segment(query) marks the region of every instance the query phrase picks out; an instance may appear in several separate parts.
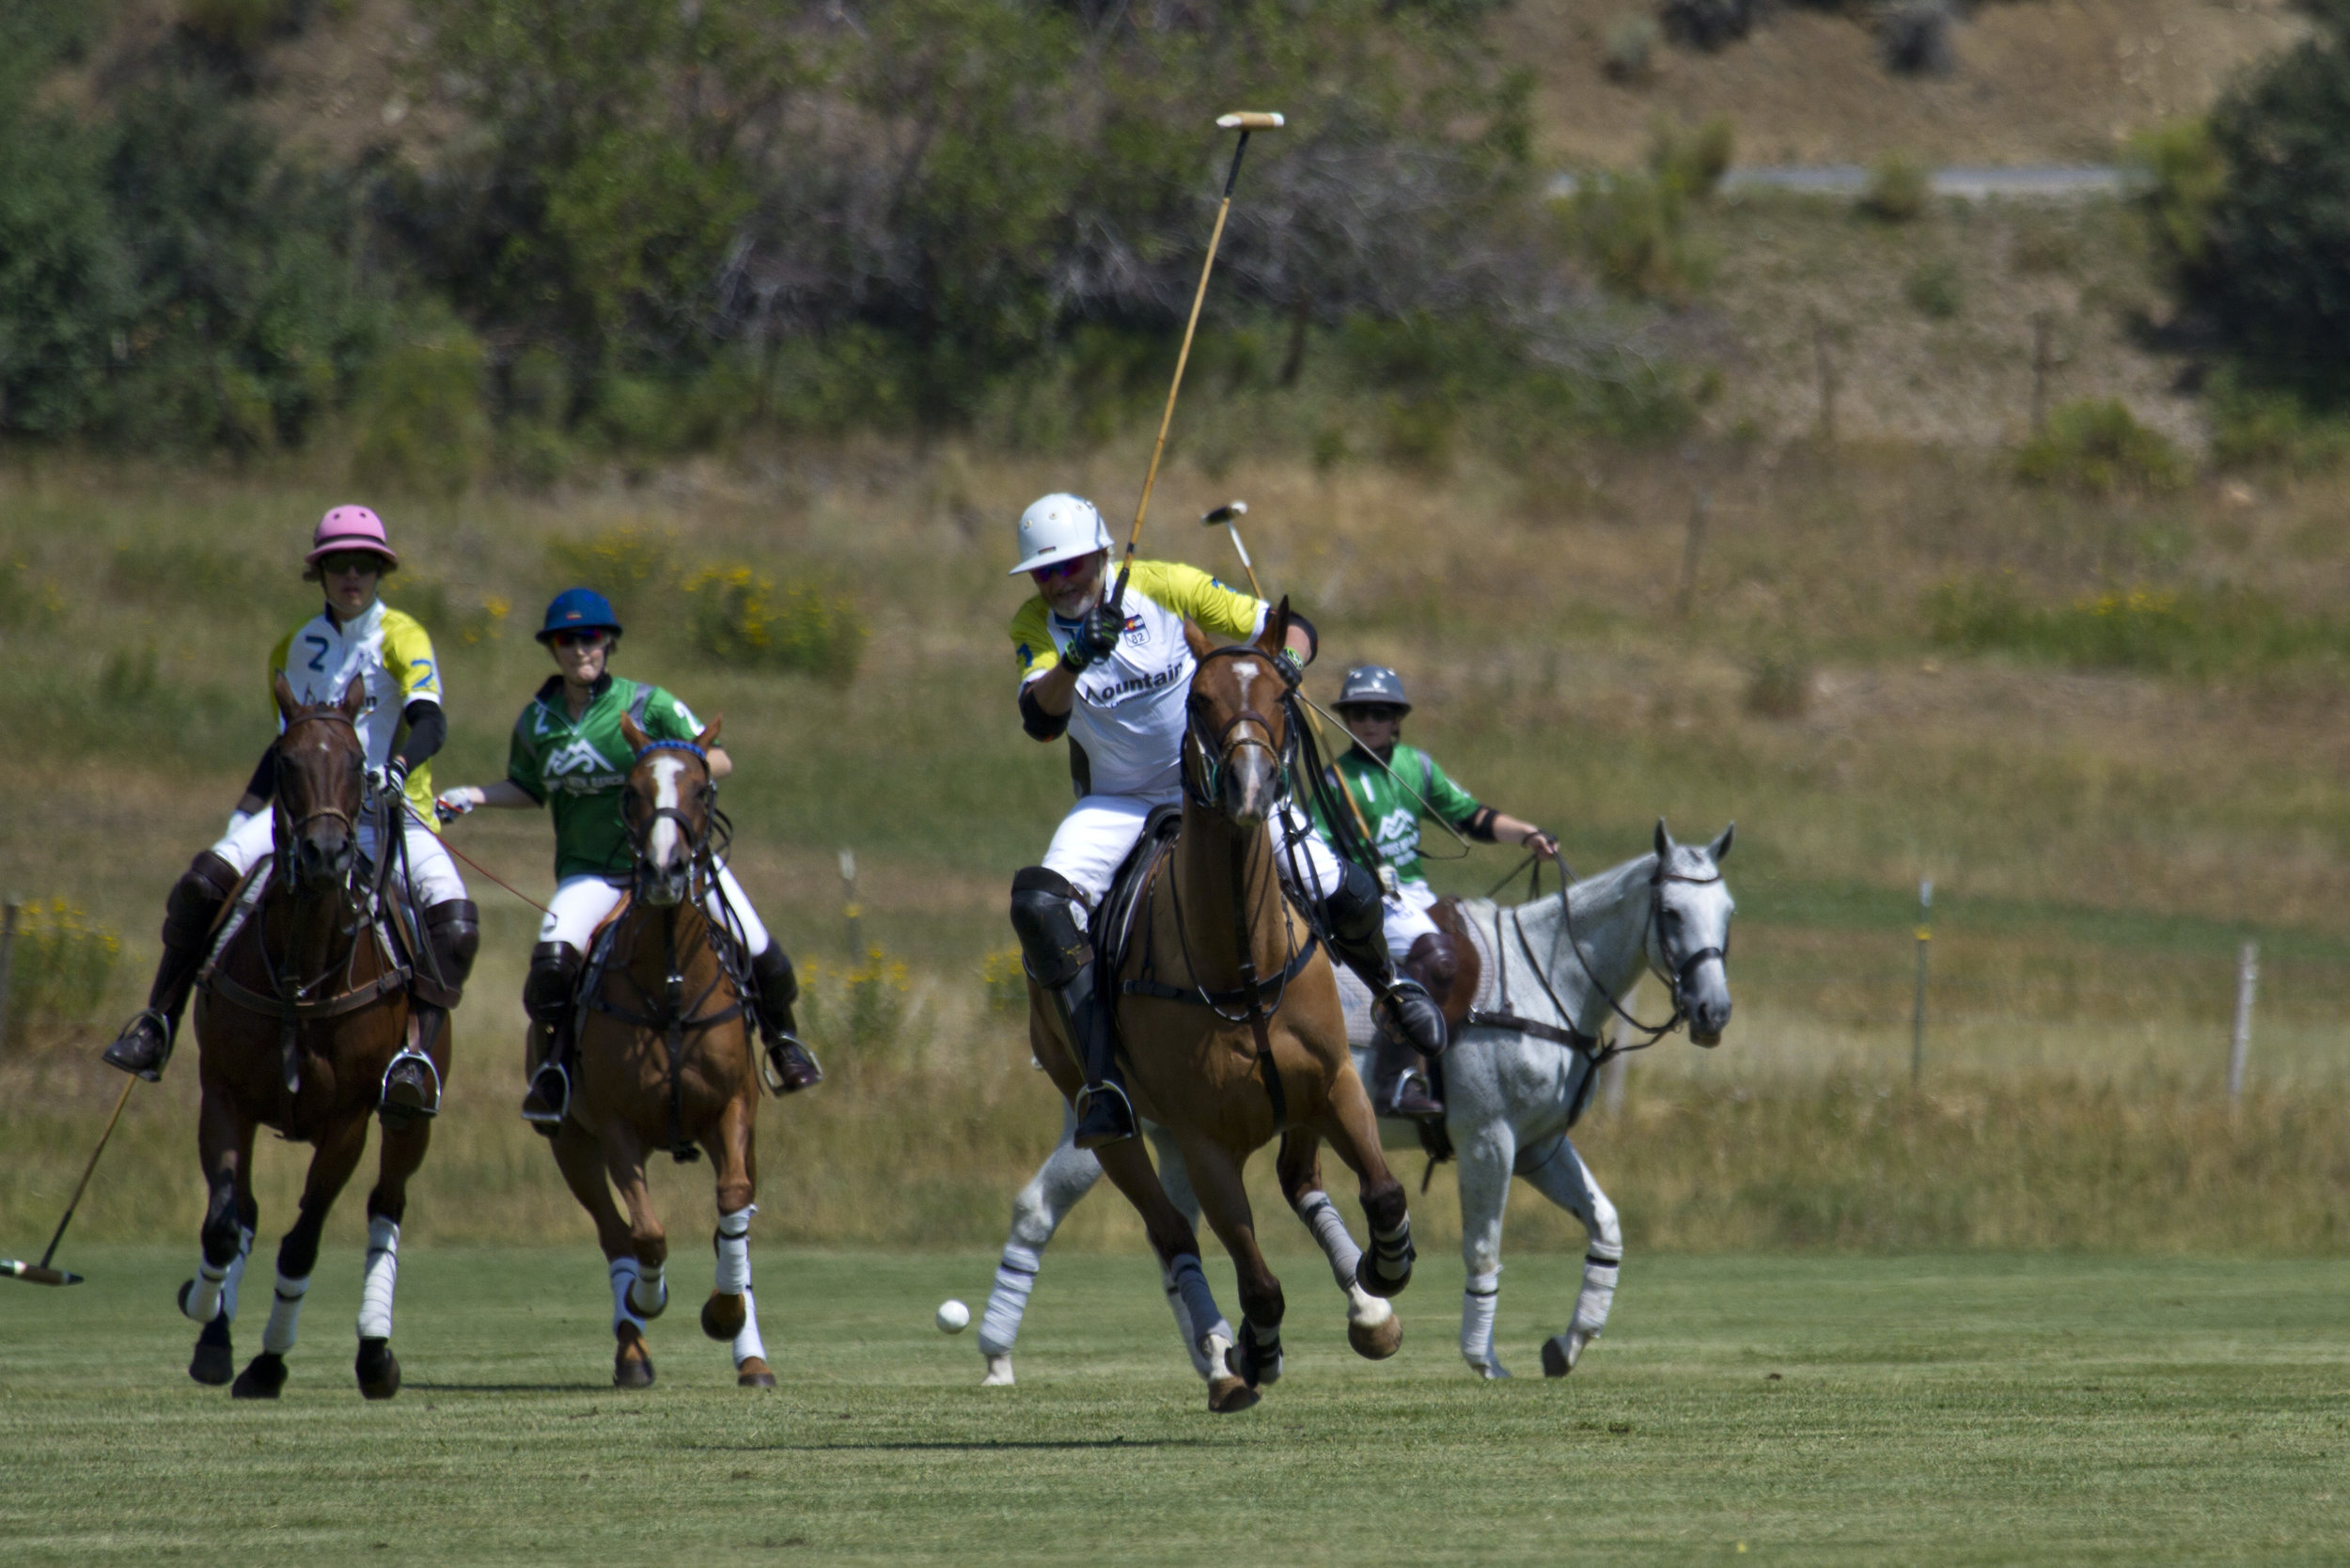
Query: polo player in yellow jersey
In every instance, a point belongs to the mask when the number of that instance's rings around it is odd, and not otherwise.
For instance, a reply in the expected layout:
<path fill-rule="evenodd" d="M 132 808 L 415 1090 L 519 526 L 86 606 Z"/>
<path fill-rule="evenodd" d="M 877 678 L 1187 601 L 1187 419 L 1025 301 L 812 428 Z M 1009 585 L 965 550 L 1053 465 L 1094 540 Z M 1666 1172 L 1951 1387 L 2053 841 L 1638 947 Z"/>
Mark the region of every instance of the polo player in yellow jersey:
<path fill-rule="evenodd" d="M 1019 561 L 1010 574 L 1028 576 L 1037 588 L 1009 625 L 1020 670 L 1018 704 L 1025 732 L 1043 743 L 1068 736 L 1078 799 L 1056 832 L 1042 865 L 1016 873 L 1010 913 L 1030 977 L 1042 988 L 1081 1061 L 1087 1082 L 1077 1103 L 1076 1146 L 1088 1150 L 1135 1136 L 1136 1125 L 1113 1055 L 1113 1001 L 1098 985 L 1085 926 L 1155 807 L 1181 801 L 1181 755 L 1190 682 L 1197 664 L 1183 632 L 1186 619 L 1214 636 L 1244 642 L 1261 634 L 1270 606 L 1187 565 L 1135 561 L 1122 609 L 1107 603 L 1105 572 L 1111 542 L 1098 508 L 1079 496 L 1056 493 L 1030 505 L 1018 523 Z M 1444 1019 L 1423 985 L 1396 974 L 1381 934 L 1382 897 L 1376 878 L 1333 855 L 1292 802 L 1284 802 L 1275 821 L 1279 872 L 1292 895 L 1310 902 L 1337 956 L 1371 986 L 1381 1025 L 1430 1057 L 1445 1043 Z M 1293 685 L 1316 650 L 1313 626 L 1293 612 L 1280 664 Z"/>
<path fill-rule="evenodd" d="M 468 976 L 478 948 L 478 914 L 437 833 L 429 762 L 446 738 L 440 673 L 429 635 L 414 618 L 381 602 L 380 584 L 400 564 L 381 519 L 366 507 L 337 506 L 317 525 L 303 577 L 324 590 L 321 612 L 281 637 L 268 659 L 272 682 L 283 675 L 299 703 L 337 702 L 354 680 L 367 693 L 355 728 L 366 751 L 372 793 L 387 801 L 400 843 L 379 843 L 373 813 L 359 827 L 359 853 L 380 865 L 382 854 L 401 855 L 413 902 L 451 1007 Z M 126 1026 L 102 1058 L 108 1064 L 153 1081 L 161 1077 L 220 906 L 248 872 L 274 850 L 277 750 L 272 740 L 220 841 L 196 856 L 169 895 L 162 935 L 164 949 L 147 1007 Z M 384 1083 L 384 1102 L 429 1116 L 439 1109 L 439 1077 L 418 1048 L 433 1041 L 446 1010 L 411 991 L 415 1040 L 392 1059 Z"/>

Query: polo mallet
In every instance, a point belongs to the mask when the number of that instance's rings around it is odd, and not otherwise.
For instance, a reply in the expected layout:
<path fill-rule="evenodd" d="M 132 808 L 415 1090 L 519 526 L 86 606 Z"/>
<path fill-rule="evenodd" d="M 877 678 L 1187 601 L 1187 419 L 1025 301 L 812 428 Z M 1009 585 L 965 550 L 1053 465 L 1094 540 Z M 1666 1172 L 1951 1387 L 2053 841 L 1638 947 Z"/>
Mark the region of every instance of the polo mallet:
<path fill-rule="evenodd" d="M 1237 525 L 1238 519 L 1247 513 L 1248 508 L 1245 500 L 1235 499 L 1201 515 L 1202 525 L 1225 527 L 1238 553 L 1255 596 L 1261 602 L 1265 599 Z M 1346 784 L 1343 775 L 1333 765 L 1331 775 L 1365 845 L 1375 848 L 1375 841 L 1359 804 Z M 1318 748 L 1327 755 L 1328 748 L 1319 717 L 1310 701 L 1303 706 L 1309 726 L 1313 730 Z"/>
<path fill-rule="evenodd" d="M 1235 129 L 1240 132 L 1183 339 L 1170 388 L 1111 601 L 1112 605 L 1122 613 L 1123 598 L 1194 337 L 1242 162 L 1251 133 L 1281 128 L 1285 123 L 1284 116 L 1276 112 L 1235 112 L 1219 116 L 1214 124 L 1221 129 Z"/>
<path fill-rule="evenodd" d="M 127 1079 L 103 1132 L 84 1170 L 55 1232 L 37 1265 L 11 1259 L 0 1259 L 0 1275 L 37 1284 L 62 1286 L 84 1282 L 82 1275 L 54 1268 L 50 1264 L 131 1093 L 139 1080 L 133 1076 Z"/>

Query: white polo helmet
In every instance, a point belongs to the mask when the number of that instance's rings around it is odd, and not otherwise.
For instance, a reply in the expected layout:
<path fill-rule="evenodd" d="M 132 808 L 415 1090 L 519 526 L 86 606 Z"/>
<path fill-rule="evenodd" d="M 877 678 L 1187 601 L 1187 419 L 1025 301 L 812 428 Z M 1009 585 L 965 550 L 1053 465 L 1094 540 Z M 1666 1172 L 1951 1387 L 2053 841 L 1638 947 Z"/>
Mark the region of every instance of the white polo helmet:
<path fill-rule="evenodd" d="M 1112 542 L 1099 509 L 1089 500 L 1062 492 L 1040 497 L 1022 513 L 1017 529 L 1021 562 L 1007 574 L 1015 576 L 1111 548 Z"/>

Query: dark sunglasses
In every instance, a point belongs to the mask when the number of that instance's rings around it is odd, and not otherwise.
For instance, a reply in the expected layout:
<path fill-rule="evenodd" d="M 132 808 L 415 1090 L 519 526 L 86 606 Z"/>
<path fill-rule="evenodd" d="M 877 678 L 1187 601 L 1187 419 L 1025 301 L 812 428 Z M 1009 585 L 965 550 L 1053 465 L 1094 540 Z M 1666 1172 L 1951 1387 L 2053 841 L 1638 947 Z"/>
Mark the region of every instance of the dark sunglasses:
<path fill-rule="evenodd" d="M 550 641 L 556 648 L 582 648 L 591 650 L 606 647 L 610 640 L 610 633 L 602 627 L 572 631 L 558 631 L 551 635 Z"/>
<path fill-rule="evenodd" d="M 1068 561 L 1032 569 L 1029 574 L 1034 582 L 1042 586 L 1075 575 L 1086 567 L 1089 557 L 1080 557 Z"/>
<path fill-rule="evenodd" d="M 328 573 L 340 575 L 345 574 L 382 575 L 384 563 L 381 557 L 368 552 L 346 552 L 321 557 L 320 564 L 322 571 Z"/>
<path fill-rule="evenodd" d="M 1401 721 L 1404 711 L 1397 707 L 1382 704 L 1353 704 L 1342 711 L 1345 716 L 1374 721 Z"/>

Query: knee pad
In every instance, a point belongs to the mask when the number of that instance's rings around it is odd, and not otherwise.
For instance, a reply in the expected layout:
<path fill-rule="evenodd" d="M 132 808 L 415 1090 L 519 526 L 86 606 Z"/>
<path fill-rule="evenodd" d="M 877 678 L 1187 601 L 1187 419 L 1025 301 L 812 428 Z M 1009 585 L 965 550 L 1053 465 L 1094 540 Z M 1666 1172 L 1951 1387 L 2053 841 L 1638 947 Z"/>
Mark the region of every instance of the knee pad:
<path fill-rule="evenodd" d="M 478 907 L 470 900 L 451 900 L 434 905 L 426 911 L 423 919 L 426 935 L 442 965 L 445 981 L 453 990 L 462 988 L 468 979 L 478 947 Z"/>
<path fill-rule="evenodd" d="M 763 952 L 750 958 L 749 966 L 758 983 L 761 998 L 767 1005 L 789 1007 L 798 999 L 799 990 L 793 966 L 779 943 L 772 942 Z"/>
<path fill-rule="evenodd" d="M 212 922 L 224 901 L 233 892 L 241 877 L 232 865 L 208 849 L 196 855 L 168 894 L 162 940 L 166 947 L 185 949 L 200 947 L 210 933 Z"/>
<path fill-rule="evenodd" d="M 1324 901 L 1324 917 L 1332 936 L 1341 943 L 1362 944 L 1380 936 L 1383 917 L 1383 895 L 1377 879 L 1363 868 L 1348 862 L 1340 886 Z"/>
<path fill-rule="evenodd" d="M 1042 867 L 1024 869 L 1014 876 L 1010 915 L 1031 978 L 1050 991 L 1066 987 L 1091 960 L 1090 947 L 1077 924 L 1074 910 L 1077 891 L 1063 876 Z"/>
<path fill-rule="evenodd" d="M 579 972 L 584 962 L 578 950 L 564 943 L 548 941 L 534 948 L 523 998 L 526 1014 L 535 1022 L 550 1026 L 559 1025 L 571 1011 Z"/>

